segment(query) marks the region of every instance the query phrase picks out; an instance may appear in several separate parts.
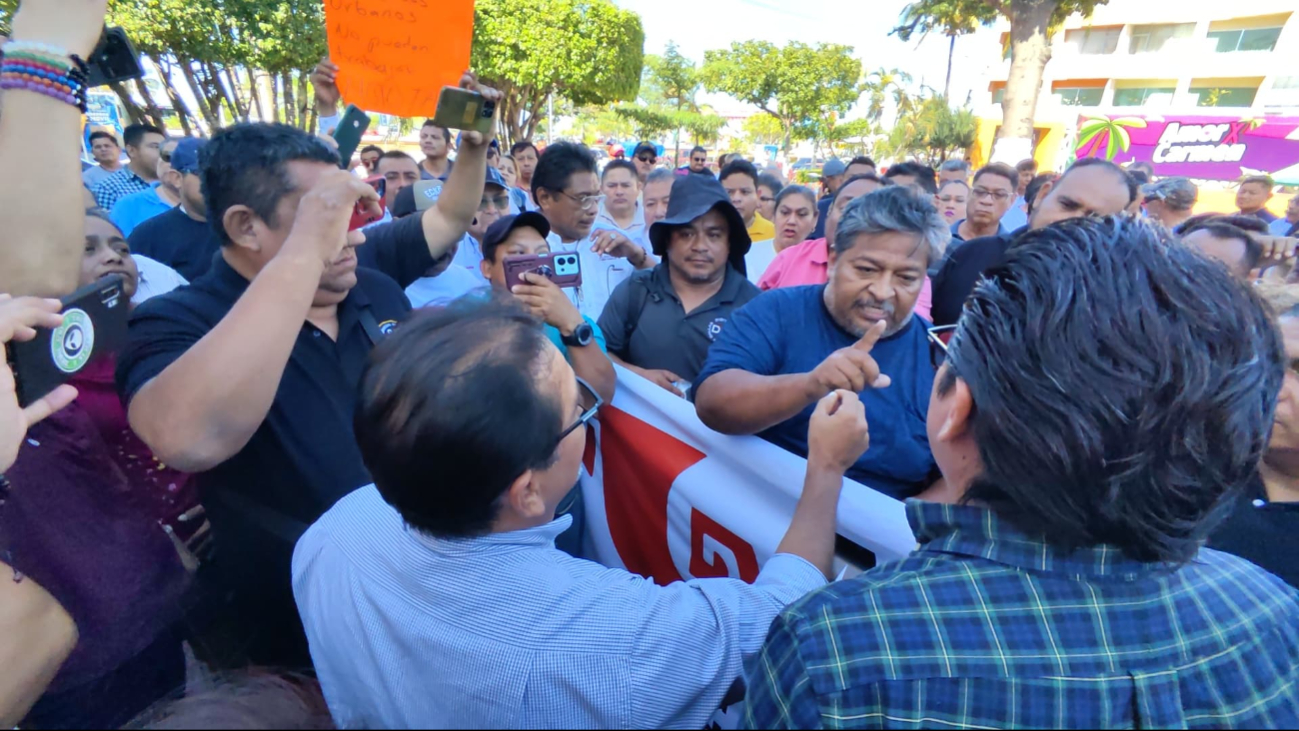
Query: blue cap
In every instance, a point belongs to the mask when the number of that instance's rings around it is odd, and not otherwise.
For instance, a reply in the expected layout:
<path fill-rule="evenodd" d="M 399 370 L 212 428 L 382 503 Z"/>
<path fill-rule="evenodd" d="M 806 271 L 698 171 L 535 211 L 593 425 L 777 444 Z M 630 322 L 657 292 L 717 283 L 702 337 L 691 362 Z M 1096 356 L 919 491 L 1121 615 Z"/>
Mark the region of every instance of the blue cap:
<path fill-rule="evenodd" d="M 489 165 L 486 168 L 485 185 L 495 185 L 503 188 L 507 187 L 503 177 L 497 169 Z"/>
<path fill-rule="evenodd" d="M 205 139 L 187 137 L 180 140 L 170 157 L 170 164 L 172 168 L 183 174 L 188 173 L 199 174 L 199 152 L 209 142 Z"/>
<path fill-rule="evenodd" d="M 842 175 L 846 172 L 846 166 L 842 161 L 836 158 L 832 158 L 825 163 L 822 170 L 822 177 Z"/>

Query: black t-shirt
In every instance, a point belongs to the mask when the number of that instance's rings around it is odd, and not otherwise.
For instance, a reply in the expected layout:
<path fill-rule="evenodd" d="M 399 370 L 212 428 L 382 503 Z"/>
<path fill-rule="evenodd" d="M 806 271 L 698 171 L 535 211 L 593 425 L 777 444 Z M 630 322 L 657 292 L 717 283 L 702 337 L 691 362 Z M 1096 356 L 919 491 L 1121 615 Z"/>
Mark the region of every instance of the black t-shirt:
<path fill-rule="evenodd" d="M 721 333 L 732 313 L 760 294 L 760 290 L 728 264 L 725 282 L 719 292 L 687 315 L 671 283 L 665 262 L 651 269 L 638 271 L 614 289 L 598 323 L 605 337 L 608 351 L 638 368 L 667 370 L 692 383 L 706 361 L 709 348 Z"/>
<path fill-rule="evenodd" d="M 197 478 L 217 545 L 216 568 L 243 601 L 256 598 L 256 623 L 275 624 L 274 637 L 301 636 L 289 583 L 292 551 L 298 535 L 342 497 L 372 481 L 359 452 L 353 433 L 353 415 L 360 376 L 374 344 L 411 311 L 402 289 L 387 275 L 359 266 L 356 285 L 338 308 L 339 335 L 336 341 L 304 320 L 266 419 L 239 453 Z M 250 283 L 219 256 L 208 273 L 187 286 L 145 302 L 133 312 L 127 345 L 118 358 L 117 383 L 127 405 L 139 390 L 210 332 L 229 312 Z M 300 655 L 264 654 L 256 656 L 257 662 L 297 662 L 306 659 Z"/>
<path fill-rule="evenodd" d="M 970 240 L 953 249 L 933 280 L 932 321 L 935 326 L 951 325 L 957 323 L 966 300 L 985 271 L 1001 263 L 1008 248 L 1018 232 L 1007 235 L 997 235 Z"/>
<path fill-rule="evenodd" d="M 1260 478 L 1240 495 L 1229 518 L 1218 529 L 1210 539 L 1209 547 L 1238 556 L 1279 577 L 1293 587 L 1299 588 L 1299 503 L 1277 503 L 1268 501 Z"/>
<path fill-rule="evenodd" d="M 403 217 L 395 221 L 364 229 L 365 243 L 356 249 L 359 266 L 379 270 L 393 279 L 404 289 L 422 277 L 426 271 L 434 265 L 423 230 L 422 214 Z"/>
<path fill-rule="evenodd" d="M 127 240 L 132 252 L 151 258 L 173 268 L 188 280 L 192 281 L 207 273 L 220 246 L 220 240 L 207 222 L 196 221 L 182 211 L 179 206 L 142 223 L 134 229 Z"/>

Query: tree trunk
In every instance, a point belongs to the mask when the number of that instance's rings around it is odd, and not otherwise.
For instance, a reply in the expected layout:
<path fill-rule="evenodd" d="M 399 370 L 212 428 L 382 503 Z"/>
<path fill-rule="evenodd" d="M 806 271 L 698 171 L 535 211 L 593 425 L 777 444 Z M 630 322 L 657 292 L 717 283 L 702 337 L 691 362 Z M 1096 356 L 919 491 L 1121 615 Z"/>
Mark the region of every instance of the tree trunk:
<path fill-rule="evenodd" d="M 285 115 L 284 122 L 291 126 L 297 126 L 296 110 L 296 104 L 294 98 L 293 81 L 291 71 L 283 71 L 281 74 L 281 81 Z"/>
<path fill-rule="evenodd" d="M 274 74 L 268 72 L 267 78 L 271 94 L 271 104 L 274 123 L 278 123 L 282 122 L 280 95 L 279 90 L 278 81 Z"/>
<path fill-rule="evenodd" d="M 1010 11 L 1012 60 L 1003 103 L 1003 121 L 991 155 L 991 161 L 1014 164 L 1033 155 L 1034 118 L 1045 67 L 1051 56 L 1050 38 L 1048 28 L 1051 17 L 1057 5 L 1057 0 L 1011 0 Z"/>
<path fill-rule="evenodd" d="M 133 79 L 136 90 L 145 102 L 145 112 L 155 126 L 165 129 L 165 119 L 162 111 L 155 102 L 142 78 Z"/>
<path fill-rule="evenodd" d="M 261 88 L 259 82 L 259 74 L 253 69 L 248 69 L 249 87 L 253 105 L 257 115 L 258 121 L 265 122 L 266 118 L 261 93 Z"/>
<path fill-rule="evenodd" d="M 308 92 L 308 87 L 309 71 L 300 71 L 297 80 L 297 90 L 298 110 L 299 128 L 305 131 L 314 131 L 309 128 L 311 116 L 310 111 L 314 105 L 311 102 L 312 97 Z"/>
<path fill-rule="evenodd" d="M 113 82 L 108 85 L 116 93 L 126 110 L 131 123 L 133 124 L 148 121 L 146 111 L 137 104 L 127 88 L 120 82 Z"/>
<path fill-rule="evenodd" d="M 249 122 L 249 117 L 250 105 L 249 101 L 245 99 L 239 84 L 238 72 L 229 65 L 223 68 L 226 84 L 229 90 L 229 97 L 237 113 L 238 119 L 244 122 Z"/>
<path fill-rule="evenodd" d="M 190 123 L 190 114 L 181 101 L 173 82 L 174 77 L 172 65 L 164 59 L 154 59 L 154 64 L 164 81 L 165 91 L 173 109 L 176 113 L 185 136 L 193 136 L 193 130 Z"/>
<path fill-rule="evenodd" d="M 190 88 L 203 119 L 207 126 L 209 133 L 215 132 L 219 126 L 217 117 L 207 103 L 207 99 L 195 76 L 190 60 L 184 57 L 177 56 L 177 64 L 181 70 L 183 76 Z"/>
<path fill-rule="evenodd" d="M 949 99 L 951 77 L 952 73 L 956 35 L 953 34 L 949 36 L 949 55 L 947 65 L 945 81 L 943 95 L 944 99 Z"/>

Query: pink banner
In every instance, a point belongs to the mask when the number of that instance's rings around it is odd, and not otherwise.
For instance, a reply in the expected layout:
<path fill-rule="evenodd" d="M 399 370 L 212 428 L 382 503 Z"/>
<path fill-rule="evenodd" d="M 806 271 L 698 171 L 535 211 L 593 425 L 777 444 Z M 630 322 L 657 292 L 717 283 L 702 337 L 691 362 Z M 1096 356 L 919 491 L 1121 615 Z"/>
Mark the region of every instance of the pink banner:
<path fill-rule="evenodd" d="M 1299 117 L 1227 117 L 1162 115 L 1116 116 L 1080 116 L 1075 151 L 1077 157 L 1100 157 L 1124 164 L 1134 161 L 1151 162 L 1159 177 L 1182 176 L 1198 179 L 1232 181 L 1251 174 L 1267 174 L 1290 179 L 1299 161 Z"/>

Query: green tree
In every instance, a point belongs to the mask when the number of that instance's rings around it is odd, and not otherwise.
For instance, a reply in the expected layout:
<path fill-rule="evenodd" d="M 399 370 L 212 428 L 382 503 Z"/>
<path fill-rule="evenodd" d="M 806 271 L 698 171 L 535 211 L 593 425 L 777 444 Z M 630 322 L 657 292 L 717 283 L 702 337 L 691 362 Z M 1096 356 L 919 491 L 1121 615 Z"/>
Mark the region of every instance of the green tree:
<path fill-rule="evenodd" d="M 743 122 L 742 129 L 750 145 L 772 145 L 782 142 L 784 133 L 781 123 L 773 115 L 762 113 L 751 116 Z"/>
<path fill-rule="evenodd" d="M 621 9 L 608 0 L 478 0 L 475 12 L 475 30 L 472 65 L 482 79 L 503 92 L 500 135 L 507 144 L 532 137 L 543 115 L 547 96 L 553 93 L 580 105 L 604 104 L 635 99 L 639 89 L 643 65 L 644 32 L 638 14 Z"/>
<path fill-rule="evenodd" d="M 904 39 L 915 31 L 938 30 L 946 34 L 959 35 L 971 23 L 990 24 L 999 17 L 1005 17 L 1010 23 L 1011 66 L 1003 103 L 1003 121 L 992 154 L 992 159 L 1011 163 L 1031 155 L 1035 110 L 1045 68 L 1051 57 L 1050 38 L 1068 16 L 1076 12 L 1090 14 L 1096 6 L 1106 4 L 1109 0 L 919 0 L 910 4 L 903 12 L 904 23 L 897 30 Z"/>
<path fill-rule="evenodd" d="M 918 32 L 922 41 L 930 32 L 938 32 L 949 37 L 948 61 L 942 97 L 949 97 L 956 37 L 974 32 L 978 25 L 990 22 L 995 17 L 988 6 L 970 7 L 971 3 L 955 2 L 934 2 L 925 10 L 922 3 L 914 3 L 905 7 L 900 18 L 900 25 L 891 32 L 907 42 Z"/>
<path fill-rule="evenodd" d="M 863 89 L 869 98 L 866 118 L 878 124 L 881 120 L 889 99 L 893 100 L 899 116 L 908 114 L 912 111 L 913 101 L 907 88 L 912 82 L 912 78 L 909 74 L 898 69 L 886 69 L 882 67 L 869 74 L 863 85 Z"/>
<path fill-rule="evenodd" d="M 953 109 L 945 96 L 933 95 L 917 99 L 912 111 L 899 117 L 886 136 L 876 146 L 875 151 L 880 155 L 897 159 L 903 159 L 913 157 L 931 165 L 936 165 L 947 159 L 959 156 L 976 142 L 977 122 L 972 111 L 966 108 Z"/>
<path fill-rule="evenodd" d="M 732 42 L 730 49 L 706 51 L 701 76 L 704 86 L 710 91 L 727 93 L 742 101 L 753 104 L 779 121 L 783 129 L 782 148 L 787 151 L 797 123 L 831 113 L 845 114 L 861 95 L 861 62 L 852 57 L 852 47 L 835 44 L 818 44 L 814 47 L 793 41 L 781 49 L 767 41 Z"/>

